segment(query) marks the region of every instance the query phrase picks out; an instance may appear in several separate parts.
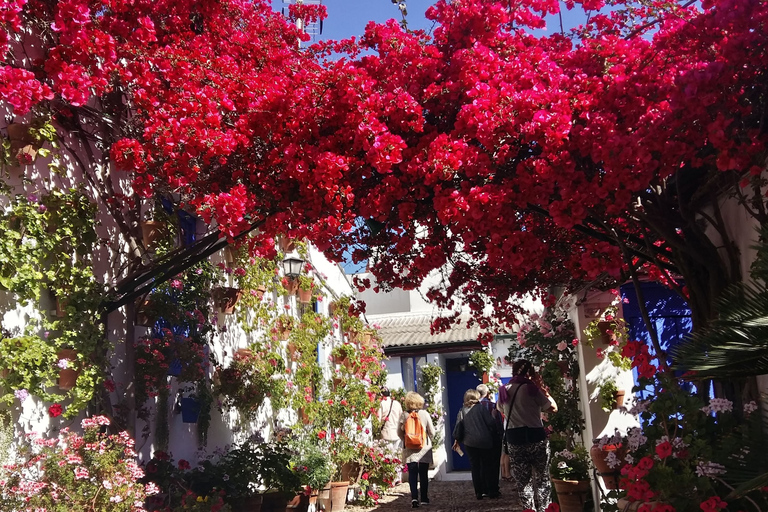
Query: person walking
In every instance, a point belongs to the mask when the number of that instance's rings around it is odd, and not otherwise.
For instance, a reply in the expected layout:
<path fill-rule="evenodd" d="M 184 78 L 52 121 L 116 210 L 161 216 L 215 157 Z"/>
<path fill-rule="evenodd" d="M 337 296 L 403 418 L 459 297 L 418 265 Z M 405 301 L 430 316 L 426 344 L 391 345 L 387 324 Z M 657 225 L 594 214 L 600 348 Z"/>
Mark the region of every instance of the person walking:
<path fill-rule="evenodd" d="M 498 491 L 499 472 L 502 458 L 502 443 L 503 429 L 502 414 L 496 409 L 496 403 L 491 400 L 489 394 L 489 387 L 485 384 L 479 384 L 476 388 L 480 395 L 480 399 L 479 404 L 484 407 L 490 412 L 496 423 L 497 427 L 496 431 L 497 433 L 493 440 L 494 441 L 492 455 L 484 461 L 488 478 L 496 480 L 495 489 Z"/>
<path fill-rule="evenodd" d="M 541 418 L 541 412 L 557 412 L 557 405 L 548 392 L 541 378 L 535 371 L 532 364 L 526 360 L 518 360 L 513 365 L 513 377 L 508 384 L 500 389 L 500 397 L 497 406 L 506 418 L 505 443 L 511 462 L 511 473 L 523 509 L 533 509 L 537 512 L 544 512 L 550 503 L 551 485 L 548 473 L 550 454 L 549 445 Z"/>
<path fill-rule="evenodd" d="M 500 498 L 498 471 L 498 465 L 496 465 L 494 474 L 489 471 L 488 460 L 495 452 L 495 439 L 500 436 L 497 424 L 490 411 L 484 405 L 479 405 L 480 394 L 475 388 L 465 391 L 463 409 L 458 413 L 456 425 L 453 432 L 454 444 L 463 443 L 469 459 L 474 490 L 478 501 L 485 495 L 492 499 Z"/>
<path fill-rule="evenodd" d="M 429 505 L 428 484 L 428 469 L 433 460 L 432 438 L 435 434 L 435 428 L 427 411 L 423 410 L 425 402 L 424 398 L 416 392 L 407 392 L 403 404 L 405 413 L 401 415 L 398 431 L 400 437 L 404 444 L 402 459 L 406 464 L 412 500 L 412 507 L 417 509 L 420 505 Z M 414 439 L 416 435 L 419 439 Z"/>
<path fill-rule="evenodd" d="M 402 444 L 398 431 L 403 410 L 401 405 L 398 401 L 391 397 L 391 391 L 386 387 L 382 387 L 381 392 L 382 399 L 377 413 L 377 417 L 381 425 L 381 431 L 380 435 L 382 440 L 386 441 L 387 448 L 391 455 L 395 456 L 400 454 L 402 448 Z M 398 471 L 394 485 L 400 483 L 401 479 L 401 475 Z"/>

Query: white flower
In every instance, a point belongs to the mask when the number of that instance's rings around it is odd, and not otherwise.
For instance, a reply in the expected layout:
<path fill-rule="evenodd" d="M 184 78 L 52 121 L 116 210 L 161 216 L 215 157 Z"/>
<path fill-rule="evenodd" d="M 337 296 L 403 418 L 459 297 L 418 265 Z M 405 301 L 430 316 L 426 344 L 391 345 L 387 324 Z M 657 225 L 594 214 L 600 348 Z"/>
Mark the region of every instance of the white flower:
<path fill-rule="evenodd" d="M 750 402 L 743 405 L 743 411 L 745 415 L 749 415 L 750 414 L 758 409 L 758 407 L 755 401 L 750 401 Z"/>
<path fill-rule="evenodd" d="M 559 470 L 560 469 L 564 469 L 568 467 L 565 461 L 560 461 L 557 466 Z"/>
<path fill-rule="evenodd" d="M 628 446 L 630 451 L 635 451 L 642 445 L 647 441 L 647 437 L 643 436 L 641 429 L 637 427 L 629 428 L 627 432 L 628 440 Z"/>
<path fill-rule="evenodd" d="M 605 460 L 608 465 L 611 469 L 615 469 L 621 465 L 621 461 L 613 450 L 606 455 Z"/>
<path fill-rule="evenodd" d="M 712 413 L 727 412 L 731 412 L 733 409 L 733 402 L 729 400 L 720 398 L 714 398 L 710 400 L 709 405 L 702 408 L 701 409 L 704 413 L 708 415 Z"/>
<path fill-rule="evenodd" d="M 707 477 L 712 478 L 718 475 L 725 474 L 726 472 L 725 467 L 719 464 L 712 462 L 708 462 L 700 461 L 697 463 L 696 472 L 697 476 L 702 477 Z"/>

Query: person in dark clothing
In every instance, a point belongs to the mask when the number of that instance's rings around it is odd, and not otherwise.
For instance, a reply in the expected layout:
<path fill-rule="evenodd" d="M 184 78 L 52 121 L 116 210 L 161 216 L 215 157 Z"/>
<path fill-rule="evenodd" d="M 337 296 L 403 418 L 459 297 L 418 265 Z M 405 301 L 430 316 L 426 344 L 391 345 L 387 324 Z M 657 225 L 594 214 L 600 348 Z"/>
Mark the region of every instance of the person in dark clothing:
<path fill-rule="evenodd" d="M 490 400 L 488 386 L 484 384 L 479 384 L 476 389 L 480 395 L 479 405 L 485 407 L 491 414 L 496 422 L 498 435 L 493 438 L 493 456 L 485 460 L 486 469 L 489 479 L 495 474 L 497 479 L 496 488 L 498 488 L 498 476 L 500 471 L 500 467 L 502 451 L 503 425 L 502 416 L 496 407 L 496 403 Z"/>
<path fill-rule="evenodd" d="M 486 461 L 494 455 L 494 439 L 501 436 L 496 422 L 487 408 L 483 406 L 475 406 L 479 403 L 480 394 L 474 389 L 469 389 L 464 396 L 464 406 L 458 415 L 456 425 L 453 432 L 454 444 L 460 443 L 464 445 L 470 462 L 473 485 L 477 499 L 482 499 L 485 494 L 492 499 L 500 498 L 498 471 L 498 466 L 494 475 L 489 472 Z"/>

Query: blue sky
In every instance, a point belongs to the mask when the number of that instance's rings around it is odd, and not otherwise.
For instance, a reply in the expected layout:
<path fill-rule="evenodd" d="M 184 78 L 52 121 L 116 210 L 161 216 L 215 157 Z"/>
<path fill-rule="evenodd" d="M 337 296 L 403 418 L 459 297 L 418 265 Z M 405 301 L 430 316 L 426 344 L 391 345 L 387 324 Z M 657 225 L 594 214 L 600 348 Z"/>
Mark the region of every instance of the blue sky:
<path fill-rule="evenodd" d="M 382 23 L 389 19 L 401 20 L 400 13 L 396 5 L 389 0 L 322 0 L 328 11 L 328 18 L 324 22 L 323 33 L 320 39 L 326 40 L 331 39 L 337 40 L 362 35 L 369 20 Z M 424 12 L 435 2 L 432 0 L 407 0 L 408 15 L 407 20 L 410 29 L 423 29 L 429 32 L 434 24 L 424 17 Z M 582 10 L 564 11 L 563 16 L 564 25 L 566 30 L 584 22 L 585 18 Z M 549 16 L 547 32 L 559 30 L 559 21 L 557 16 Z M 277 11 L 284 5 L 283 0 L 273 0 L 273 6 Z"/>

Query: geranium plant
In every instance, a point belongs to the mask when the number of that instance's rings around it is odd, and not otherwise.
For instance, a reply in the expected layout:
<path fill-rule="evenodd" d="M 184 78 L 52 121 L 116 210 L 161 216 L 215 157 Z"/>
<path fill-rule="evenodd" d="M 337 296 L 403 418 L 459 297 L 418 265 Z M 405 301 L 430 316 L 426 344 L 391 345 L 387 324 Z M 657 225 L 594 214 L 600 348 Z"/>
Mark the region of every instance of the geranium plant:
<path fill-rule="evenodd" d="M 281 355 L 262 346 L 255 345 L 251 350 L 238 352 L 228 366 L 218 370 L 218 376 L 219 382 L 214 389 L 223 396 L 223 403 L 225 407 L 234 408 L 240 413 L 240 420 L 245 421 L 252 419 L 265 399 L 269 397 L 273 410 L 279 410 L 285 400 L 285 380 L 284 376 L 285 364 Z"/>
<path fill-rule="evenodd" d="M 564 450 L 554 453 L 550 460 L 550 474 L 553 479 L 582 481 L 590 479 L 590 472 L 591 466 L 589 454 L 584 447 L 579 445 L 570 450 Z"/>
<path fill-rule="evenodd" d="M 33 436 L 22 447 L 15 462 L 2 468 L 0 501 L 3 510 L 46 510 L 52 512 L 70 512 L 74 510 L 111 512 L 131 512 L 142 510 L 146 496 L 160 491 L 154 484 L 143 485 L 138 482 L 145 474 L 135 461 L 134 442 L 126 432 L 110 435 L 100 433 L 102 427 L 110 425 L 110 420 L 102 415 L 82 420 L 83 435 L 64 429 L 60 438 L 45 439 Z"/>

